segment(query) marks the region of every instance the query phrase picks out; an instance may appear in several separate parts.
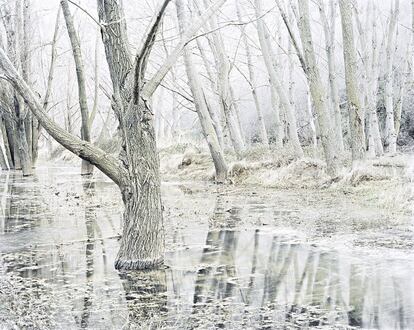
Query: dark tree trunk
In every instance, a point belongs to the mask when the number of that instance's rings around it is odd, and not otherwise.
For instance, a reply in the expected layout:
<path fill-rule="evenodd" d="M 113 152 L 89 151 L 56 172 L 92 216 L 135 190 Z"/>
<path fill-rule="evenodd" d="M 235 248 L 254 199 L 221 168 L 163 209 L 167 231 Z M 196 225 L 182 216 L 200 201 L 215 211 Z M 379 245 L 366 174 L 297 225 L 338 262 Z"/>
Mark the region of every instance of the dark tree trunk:
<path fill-rule="evenodd" d="M 147 104 L 141 100 L 138 105 L 131 105 L 122 120 L 123 127 L 121 131 L 122 141 L 122 149 L 121 158 L 128 171 L 127 180 L 121 188 L 123 200 L 125 205 L 123 231 L 120 248 L 115 264 L 115 269 L 144 269 L 155 268 L 163 264 L 164 242 L 164 232 L 160 185 L 159 161 L 155 138 L 155 132 L 153 122 L 153 115 Z"/>
<path fill-rule="evenodd" d="M 14 169 L 14 160 L 12 156 L 13 153 L 11 148 L 12 144 L 9 140 L 9 135 L 6 128 L 6 120 L 3 118 L 1 122 L 1 127 L 5 153 L 8 163 L 9 169 L 12 170 Z"/>

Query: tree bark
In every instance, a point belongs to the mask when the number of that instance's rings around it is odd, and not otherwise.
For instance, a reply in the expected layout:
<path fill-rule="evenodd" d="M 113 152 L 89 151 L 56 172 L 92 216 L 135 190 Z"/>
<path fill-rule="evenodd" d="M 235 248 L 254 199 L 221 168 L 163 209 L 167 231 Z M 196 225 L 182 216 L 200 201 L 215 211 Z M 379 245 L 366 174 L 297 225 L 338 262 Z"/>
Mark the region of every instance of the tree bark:
<path fill-rule="evenodd" d="M 270 37 L 262 17 L 262 0 L 255 0 L 255 9 L 257 21 L 257 27 L 259 38 L 260 47 L 262 51 L 265 63 L 269 76 L 271 84 L 271 88 L 274 88 L 278 96 L 279 104 L 286 115 L 289 126 L 289 139 L 292 144 L 295 156 L 299 158 L 303 157 L 303 150 L 300 144 L 297 129 L 295 110 L 289 100 L 288 93 L 281 81 L 282 76 L 278 64 L 275 60 L 275 56 L 270 43 Z M 283 135 L 282 131 L 282 127 L 276 128 L 277 134 Z"/>
<path fill-rule="evenodd" d="M 52 84 L 54 77 L 57 55 L 56 46 L 57 48 L 57 41 L 59 30 L 59 23 L 61 8 L 59 5 L 58 11 L 56 17 L 54 31 L 51 43 L 51 54 L 46 91 L 43 100 L 43 108 L 46 113 L 49 109 L 49 101 L 52 89 Z M 33 129 L 33 164 L 37 164 L 36 163 L 38 156 L 38 144 L 42 129 L 42 127 L 35 116 L 34 121 L 37 125 L 37 127 Z M 48 138 L 47 142 L 49 147 L 51 146 L 51 142 Z"/>
<path fill-rule="evenodd" d="M 220 116 L 225 115 L 216 110 L 217 107 L 213 107 L 206 97 L 209 112 L 220 146 L 223 151 L 225 146 L 224 143 L 223 130 L 223 126 L 221 125 L 222 121 Z M 210 67 L 210 64 L 207 58 L 204 47 L 202 45 L 199 39 L 196 39 L 198 49 L 199 49 L 201 57 L 202 57 L 204 66 L 206 70 L 208 79 L 209 79 L 211 87 L 211 92 L 216 94 L 216 86 L 214 77 Z M 220 110 L 223 107 L 219 107 Z"/>
<path fill-rule="evenodd" d="M 321 20 L 323 26 L 325 38 L 325 44 L 328 63 L 329 81 L 330 100 L 333 112 L 331 114 L 334 122 L 336 138 L 340 152 L 344 152 L 344 146 L 342 124 L 342 120 L 341 111 L 339 103 L 339 93 L 338 86 L 335 63 L 335 32 L 336 22 L 335 18 L 336 10 L 335 0 L 329 0 L 329 12 L 330 24 L 328 21 L 323 1 L 318 0 Z"/>
<path fill-rule="evenodd" d="M 224 182 L 227 177 L 227 167 L 221 147 L 215 131 L 214 129 L 212 120 L 208 111 L 205 95 L 196 69 L 192 59 L 191 51 L 187 46 L 184 50 L 184 59 L 185 65 L 190 87 L 194 100 L 195 105 L 202 129 L 212 157 L 215 168 L 216 178 L 216 182 Z M 184 32 L 187 21 L 185 17 L 184 7 L 182 0 L 176 0 L 177 16 L 181 35 Z"/>
<path fill-rule="evenodd" d="M 5 118 L 1 118 L 1 123 L 0 121 L 2 135 L 4 148 L 5 154 L 7 159 L 8 167 L 11 170 L 15 169 L 14 168 L 14 161 L 12 157 L 11 145 L 10 144 L 9 137 L 7 133 L 5 122 Z"/>
<path fill-rule="evenodd" d="M 396 142 L 397 138 L 396 133 L 394 122 L 394 110 L 393 93 L 394 89 L 393 82 L 393 72 L 394 54 L 393 52 L 395 35 L 396 31 L 397 20 L 399 13 L 399 0 L 394 0 L 394 8 L 392 9 L 387 37 L 386 56 L 385 86 L 385 102 L 386 110 L 385 133 L 385 140 L 388 153 L 392 154 L 396 152 Z"/>
<path fill-rule="evenodd" d="M 250 81 L 249 82 L 257 114 L 257 117 L 259 125 L 259 132 L 262 144 L 268 148 L 269 148 L 268 134 L 267 133 L 265 122 L 259 100 L 257 93 L 257 86 L 256 88 L 257 81 L 255 71 L 253 66 L 253 62 L 249 43 L 244 28 L 241 31 L 241 37 L 243 41 L 246 54 L 247 66 L 248 68 Z M 242 23 L 242 17 L 239 3 L 236 0 L 236 10 L 239 22 Z"/>
<path fill-rule="evenodd" d="M 315 109 L 317 113 L 320 135 L 327 165 L 327 172 L 334 177 L 337 173 L 338 169 L 337 143 L 335 143 L 335 137 L 327 106 L 326 92 L 323 86 L 316 59 L 311 32 L 309 18 L 309 4 L 308 0 L 299 0 L 299 30 L 301 38 L 304 55 L 305 66 L 304 68 L 308 81 Z"/>
<path fill-rule="evenodd" d="M 113 180 L 120 188 L 125 207 L 123 233 L 120 244 L 120 249 L 114 265 L 118 269 L 144 269 L 155 268 L 163 264 L 164 242 L 164 234 L 161 199 L 158 155 L 156 148 L 152 114 L 148 104 L 149 99 L 193 35 L 226 0 L 219 0 L 190 26 L 173 52 L 146 85 L 144 77 L 149 56 L 166 7 L 170 0 L 164 0 L 153 21 L 133 65 L 129 54 L 124 17 L 119 0 L 98 0 L 99 19 L 102 24 L 102 36 L 114 90 L 113 106 L 118 118 L 122 143 L 122 150 L 118 160 L 87 141 L 80 139 L 61 128 L 48 117 L 36 96 L 18 72 L 2 49 L 0 49 L 0 68 L 3 73 L 3 77 L 9 81 L 17 93 L 24 97 L 27 105 L 47 132 L 64 147 L 80 157 L 90 162 Z"/>
<path fill-rule="evenodd" d="M 68 0 L 61 0 L 61 5 L 66 24 L 67 29 L 71 44 L 74 59 L 76 68 L 76 72 L 78 87 L 78 93 L 81 116 L 81 138 L 87 142 L 91 141 L 90 133 L 89 116 L 86 91 L 86 86 L 84 70 L 84 66 L 82 58 L 80 43 L 74 25 L 73 18 L 69 9 Z M 93 173 L 93 165 L 86 160 L 82 160 L 81 171 L 81 175 L 89 175 Z"/>
<path fill-rule="evenodd" d="M 350 0 L 339 0 L 341 16 L 343 41 L 343 52 L 345 68 L 345 77 L 347 97 L 348 110 L 350 118 L 351 147 L 352 153 L 352 159 L 354 162 L 362 159 L 365 157 L 365 152 L 364 113 L 359 96 L 359 90 L 357 82 L 357 62 L 353 28 L 353 18 L 351 4 Z"/>
<path fill-rule="evenodd" d="M 274 69 L 274 60 L 275 56 L 272 51 L 271 46 L 269 42 L 269 34 L 268 34 L 263 21 L 260 17 L 262 14 L 262 4 L 260 0 L 255 0 L 255 10 L 256 18 L 258 18 L 257 24 L 257 28 L 259 39 L 260 46 L 264 61 L 269 77 L 271 91 L 271 95 L 272 107 L 274 111 L 275 119 L 275 133 L 276 147 L 280 149 L 283 145 L 283 130 L 279 108 L 279 106 L 283 107 L 280 101 L 280 97 L 278 92 L 276 89 L 276 85 L 279 79 Z M 278 95 L 279 97 L 275 96 Z"/>
<path fill-rule="evenodd" d="M 230 77 L 231 65 L 225 49 L 225 45 L 218 27 L 217 21 L 215 17 L 211 17 L 210 22 L 210 26 L 214 31 L 212 34 L 212 39 L 214 46 L 212 49 L 214 55 L 218 66 L 217 69 L 218 73 L 217 82 L 221 106 L 223 107 L 224 115 L 226 123 L 234 150 L 239 157 L 245 152 L 245 146 L 239 120 L 237 116 L 237 112 L 232 87 L 230 83 Z M 204 0 L 204 4 L 208 6 L 208 1 Z"/>
<path fill-rule="evenodd" d="M 7 163 L 6 158 L 5 151 L 7 154 L 7 148 L 8 146 L 6 141 L 3 142 L 4 150 L 0 145 L 0 166 L 2 170 L 9 170 L 9 167 Z M 1 132 L 3 133 L 3 126 L 1 122 L 0 123 L 0 128 Z M 3 135 L 2 133 L 2 138 L 4 139 L 4 133 Z"/>
<path fill-rule="evenodd" d="M 384 152 L 383 145 L 380 132 L 379 123 L 377 112 L 377 94 L 380 70 L 379 67 L 379 53 L 380 53 L 377 40 L 377 25 L 376 8 L 374 4 L 373 8 L 372 21 L 372 42 L 371 65 L 369 73 L 367 74 L 368 78 L 368 108 L 367 110 L 369 114 L 369 131 L 371 136 L 371 141 L 369 141 L 371 148 L 377 156 L 382 156 Z"/>

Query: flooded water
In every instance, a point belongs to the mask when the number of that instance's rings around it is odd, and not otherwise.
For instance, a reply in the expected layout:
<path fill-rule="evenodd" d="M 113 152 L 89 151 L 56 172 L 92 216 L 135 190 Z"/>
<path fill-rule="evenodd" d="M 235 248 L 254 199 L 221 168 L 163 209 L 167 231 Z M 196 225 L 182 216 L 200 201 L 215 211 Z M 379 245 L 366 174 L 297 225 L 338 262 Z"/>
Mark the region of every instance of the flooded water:
<path fill-rule="evenodd" d="M 167 240 L 166 267 L 159 271 L 119 273 L 112 267 L 118 246 L 122 206 L 117 188 L 103 178 L 81 179 L 76 168 L 38 168 L 35 178 L 23 178 L 17 173 L 2 173 L 0 177 L 0 328 L 79 329 L 175 328 L 180 329 L 304 329 L 308 328 L 343 329 L 363 328 L 376 329 L 414 329 L 414 281 L 413 234 L 410 217 L 391 215 L 375 207 L 334 192 L 298 192 L 234 187 L 221 187 L 195 182 L 163 183 Z"/>

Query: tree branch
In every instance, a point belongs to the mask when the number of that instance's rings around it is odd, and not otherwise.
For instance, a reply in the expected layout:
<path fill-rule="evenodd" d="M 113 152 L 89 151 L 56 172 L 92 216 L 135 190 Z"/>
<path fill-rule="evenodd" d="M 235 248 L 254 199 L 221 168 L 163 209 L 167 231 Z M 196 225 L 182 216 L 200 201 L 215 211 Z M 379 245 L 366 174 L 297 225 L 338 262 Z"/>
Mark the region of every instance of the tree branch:
<path fill-rule="evenodd" d="M 31 88 L 27 84 L 19 74 L 2 48 L 0 48 L 0 68 L 3 72 L 4 76 L 18 93 L 23 97 L 29 108 L 36 117 L 46 131 L 59 143 L 64 147 L 79 157 L 92 163 L 99 169 L 115 182 L 118 186 L 122 186 L 126 176 L 126 172 L 120 161 L 89 142 L 82 140 L 63 129 L 52 120 L 48 116 Z"/>
<path fill-rule="evenodd" d="M 169 71 L 176 61 L 181 54 L 187 44 L 193 37 L 196 32 L 205 25 L 205 24 L 210 18 L 227 0 L 218 0 L 206 10 L 203 15 L 196 19 L 183 35 L 179 43 L 167 58 L 164 63 L 149 81 L 145 85 L 141 93 L 141 97 L 145 100 L 148 101 L 151 97 L 165 76 Z"/>
<path fill-rule="evenodd" d="M 171 0 L 163 0 L 160 8 L 147 29 L 148 31 L 147 36 L 141 48 L 138 52 L 136 57 L 135 70 L 135 78 L 134 101 L 136 105 L 138 102 L 138 96 L 139 92 L 145 73 L 147 67 L 148 59 L 155 41 L 156 35 L 161 25 L 161 22 L 166 9 Z"/>

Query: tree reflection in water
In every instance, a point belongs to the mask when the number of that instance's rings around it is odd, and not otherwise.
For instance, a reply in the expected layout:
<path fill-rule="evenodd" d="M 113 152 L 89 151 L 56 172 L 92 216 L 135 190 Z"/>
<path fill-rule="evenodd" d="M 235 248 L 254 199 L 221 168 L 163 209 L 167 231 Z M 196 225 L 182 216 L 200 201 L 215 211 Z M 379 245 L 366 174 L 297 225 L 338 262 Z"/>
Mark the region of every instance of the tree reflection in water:
<path fill-rule="evenodd" d="M 2 184 L 1 210 L 0 264 L 5 271 L 26 278 L 36 278 L 43 281 L 39 297 L 47 295 L 52 303 L 46 309 L 57 324 L 67 328 L 153 328 L 165 326 L 180 328 L 304 328 L 324 325 L 329 328 L 350 326 L 385 329 L 414 328 L 413 260 L 401 255 L 371 254 L 366 250 L 331 248 L 310 244 L 291 233 L 267 226 L 243 227 L 246 215 L 261 218 L 274 213 L 256 196 L 251 201 L 246 197 L 241 204 L 221 186 L 217 188 L 215 209 L 198 228 L 192 225 L 171 227 L 170 233 L 173 248 L 166 253 L 166 261 L 170 268 L 149 272 L 117 273 L 109 260 L 114 260 L 118 246 L 116 231 L 119 227 L 117 208 L 107 217 L 105 208 L 98 207 L 102 196 L 102 186 L 87 178 L 68 198 L 75 204 L 81 200 L 80 210 L 60 210 L 57 216 L 53 216 L 57 209 L 52 200 L 43 197 L 38 182 L 22 183 L 20 179 L 1 175 L 0 180 Z M 31 190 L 32 200 L 25 199 Z M 175 194 L 174 199 L 184 196 Z M 41 220 L 45 213 L 47 221 Z"/>

